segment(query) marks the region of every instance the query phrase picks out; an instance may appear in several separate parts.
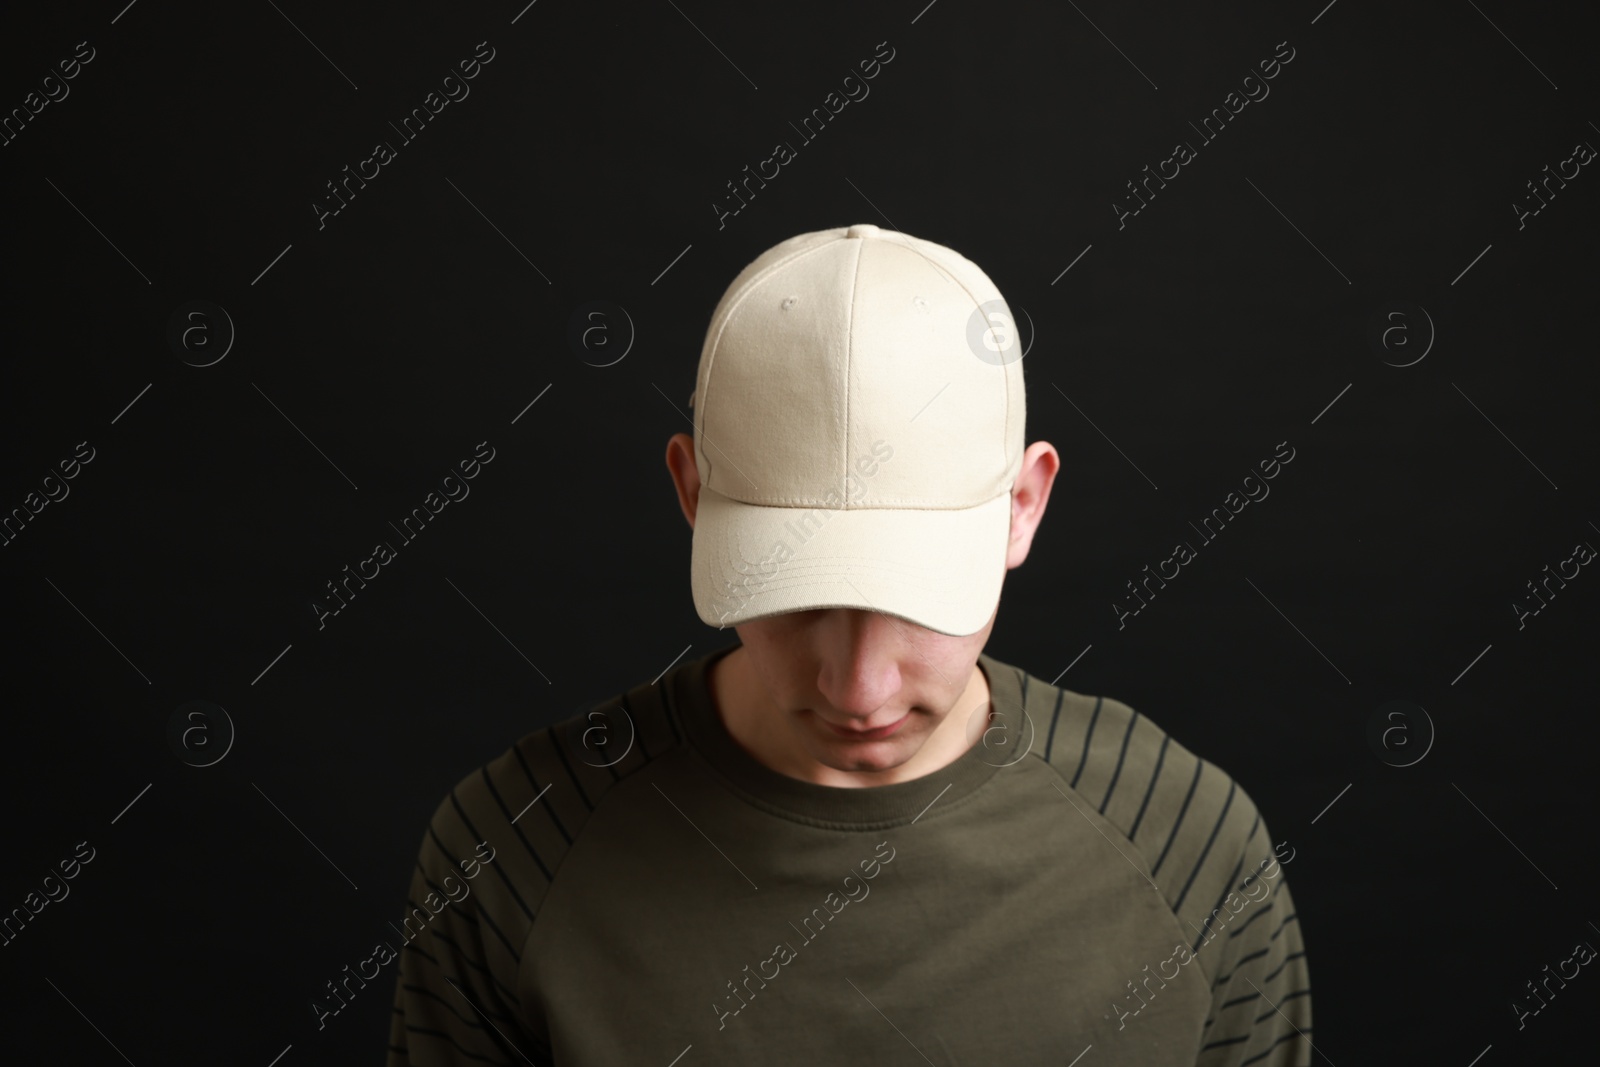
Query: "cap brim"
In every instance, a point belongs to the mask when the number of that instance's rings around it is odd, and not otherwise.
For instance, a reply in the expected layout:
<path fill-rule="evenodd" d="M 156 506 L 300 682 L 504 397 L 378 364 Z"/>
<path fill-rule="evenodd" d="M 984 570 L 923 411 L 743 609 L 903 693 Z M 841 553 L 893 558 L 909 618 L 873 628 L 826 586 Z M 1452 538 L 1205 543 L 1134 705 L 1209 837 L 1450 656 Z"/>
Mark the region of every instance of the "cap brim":
<path fill-rule="evenodd" d="M 840 607 L 888 613 L 949 636 L 965 636 L 981 630 L 993 616 L 1003 583 L 1010 526 L 1010 492 L 971 508 L 943 510 L 775 507 L 743 503 L 702 487 L 698 498 L 691 563 L 691 580 L 696 611 L 705 623 L 721 628 L 793 611 Z"/>

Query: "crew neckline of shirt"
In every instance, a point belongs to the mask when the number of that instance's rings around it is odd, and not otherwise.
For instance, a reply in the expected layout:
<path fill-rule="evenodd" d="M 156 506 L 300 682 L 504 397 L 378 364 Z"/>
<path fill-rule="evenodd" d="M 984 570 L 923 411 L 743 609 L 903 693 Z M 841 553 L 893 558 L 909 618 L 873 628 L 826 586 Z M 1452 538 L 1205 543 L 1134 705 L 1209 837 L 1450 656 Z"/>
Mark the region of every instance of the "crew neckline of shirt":
<path fill-rule="evenodd" d="M 937 800 L 935 811 L 952 807 L 982 786 L 1001 768 L 1017 761 L 1018 747 L 1027 752 L 1020 671 L 981 652 L 977 663 L 984 672 L 1003 743 L 988 744 L 989 731 L 951 764 L 916 779 L 872 787 L 839 787 L 804 781 L 774 770 L 752 756 L 731 736 L 712 703 L 708 671 L 714 662 L 741 646 L 736 644 L 688 662 L 671 678 L 671 692 L 690 744 L 724 781 L 756 807 L 795 821 L 843 829 L 869 830 L 905 824 L 921 818 Z"/>

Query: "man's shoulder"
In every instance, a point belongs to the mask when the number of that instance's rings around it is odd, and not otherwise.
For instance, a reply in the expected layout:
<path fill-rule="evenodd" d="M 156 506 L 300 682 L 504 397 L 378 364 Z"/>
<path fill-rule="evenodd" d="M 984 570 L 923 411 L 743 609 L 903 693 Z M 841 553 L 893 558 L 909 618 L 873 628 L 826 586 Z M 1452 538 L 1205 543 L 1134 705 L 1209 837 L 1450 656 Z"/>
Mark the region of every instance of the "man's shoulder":
<path fill-rule="evenodd" d="M 545 726 L 527 732 L 503 750 L 458 779 L 436 806 L 425 834 L 424 852 L 455 865 L 460 855 L 490 850 L 510 885 L 548 885 L 565 854 L 611 788 L 683 744 L 682 721 L 669 688 L 670 675 L 657 684 L 642 683 L 606 699 L 591 702 Z M 518 902 L 531 917 L 536 903 L 525 899 Z"/>
<path fill-rule="evenodd" d="M 1032 730 L 1031 752 L 1055 771 L 1064 795 L 1086 817 L 1098 816 L 1124 839 L 1115 843 L 1156 884 L 1176 913 L 1207 913 L 1215 906 L 1212 897 L 1249 875 L 1259 860 L 1272 858 L 1265 823 L 1252 798 L 1231 774 L 1183 745 L 1148 715 L 1113 697 L 1060 688 L 1022 672 L 1026 727 Z"/>

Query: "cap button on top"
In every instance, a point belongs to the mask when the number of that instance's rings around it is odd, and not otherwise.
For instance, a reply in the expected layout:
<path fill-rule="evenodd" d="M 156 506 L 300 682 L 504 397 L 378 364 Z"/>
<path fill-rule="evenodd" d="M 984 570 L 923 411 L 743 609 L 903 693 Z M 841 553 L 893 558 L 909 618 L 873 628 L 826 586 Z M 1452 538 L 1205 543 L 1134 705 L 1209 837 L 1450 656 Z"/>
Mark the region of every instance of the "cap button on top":
<path fill-rule="evenodd" d="M 868 224 L 857 224 L 849 227 L 845 236 L 848 238 L 860 238 L 872 236 L 877 236 L 880 232 L 878 225 Z"/>

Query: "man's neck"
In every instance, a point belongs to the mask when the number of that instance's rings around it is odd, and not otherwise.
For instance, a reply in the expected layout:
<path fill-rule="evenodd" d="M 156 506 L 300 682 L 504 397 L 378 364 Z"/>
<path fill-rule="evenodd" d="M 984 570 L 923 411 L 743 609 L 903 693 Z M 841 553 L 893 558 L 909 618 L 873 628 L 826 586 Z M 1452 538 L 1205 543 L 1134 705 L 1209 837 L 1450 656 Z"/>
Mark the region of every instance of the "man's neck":
<path fill-rule="evenodd" d="M 974 722 L 975 709 L 989 709 L 991 698 L 989 682 L 980 665 L 975 664 L 968 685 L 945 717 L 917 751 L 902 764 L 879 772 L 844 771 L 821 763 L 808 755 L 790 732 L 795 722 L 774 707 L 755 673 L 748 651 L 741 645 L 713 662 L 707 682 L 713 707 L 728 733 L 753 759 L 779 773 L 815 784 L 847 788 L 873 787 L 917 779 L 946 767 L 961 757 L 981 738 L 988 724 Z"/>

